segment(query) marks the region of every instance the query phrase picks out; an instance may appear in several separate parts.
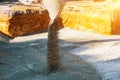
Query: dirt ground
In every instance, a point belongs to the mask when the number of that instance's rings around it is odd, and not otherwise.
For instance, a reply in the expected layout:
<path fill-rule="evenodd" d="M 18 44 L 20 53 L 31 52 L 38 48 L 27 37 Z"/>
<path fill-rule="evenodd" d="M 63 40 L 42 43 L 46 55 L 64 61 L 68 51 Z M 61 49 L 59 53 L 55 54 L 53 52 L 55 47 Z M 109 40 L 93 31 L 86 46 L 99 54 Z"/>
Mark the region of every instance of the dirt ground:
<path fill-rule="evenodd" d="M 47 51 L 47 32 L 43 33 L 35 34 L 27 36 L 25 36 L 17 37 L 13 39 L 8 43 L 4 42 L 6 43 L 1 42 L 0 45 L 0 51 L 2 52 L 2 56 L 0 58 L 0 80 L 119 80 L 120 78 L 120 74 L 119 76 L 120 71 L 120 67 L 119 63 L 120 61 L 120 37 L 119 35 L 109 36 L 105 36 L 103 35 L 80 31 L 74 30 L 68 28 L 64 28 L 59 31 L 59 44 L 61 56 L 61 69 L 48 75 L 47 74 L 47 69 L 46 65 L 47 65 L 46 61 Z"/>
<path fill-rule="evenodd" d="M 97 71 L 95 67 L 83 59 L 76 55 L 70 53 L 69 51 L 74 49 L 78 47 L 70 44 L 74 44 L 65 40 L 67 39 L 62 39 L 62 38 L 59 33 L 60 54 L 61 52 L 61 66 L 60 70 L 47 75 L 47 69 L 46 65 L 47 65 L 46 61 L 47 49 L 47 31 L 46 33 L 34 34 L 35 35 L 17 37 L 14 39 L 10 40 L 10 42 L 9 43 L 5 43 L 1 42 L 0 45 L 0 51 L 2 52 L 2 56 L 0 58 L 0 80 L 102 80 L 102 78 L 100 74 Z M 68 46 L 65 46 L 65 44 L 68 44 Z"/>

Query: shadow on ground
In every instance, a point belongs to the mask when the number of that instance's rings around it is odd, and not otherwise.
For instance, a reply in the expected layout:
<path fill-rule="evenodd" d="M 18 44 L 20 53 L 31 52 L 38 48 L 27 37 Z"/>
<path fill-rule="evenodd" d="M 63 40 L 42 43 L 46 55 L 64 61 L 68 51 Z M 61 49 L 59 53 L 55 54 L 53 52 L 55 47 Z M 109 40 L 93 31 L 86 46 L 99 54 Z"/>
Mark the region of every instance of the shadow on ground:
<path fill-rule="evenodd" d="M 109 42 L 120 41 L 120 38 L 108 39 L 100 39 L 90 40 L 80 41 L 82 40 L 78 38 L 78 40 L 77 41 L 73 39 L 69 40 L 67 40 L 67 42 L 79 45 L 82 45 L 94 43 L 98 43 Z M 117 44 L 118 44 L 118 43 L 117 42 Z"/>
<path fill-rule="evenodd" d="M 95 69 L 92 65 L 83 60 L 79 57 L 69 53 L 68 51 L 71 47 L 74 48 L 77 46 L 72 46 L 68 48 L 69 47 L 60 47 L 61 55 L 61 65 L 62 63 L 61 69 L 57 72 L 52 73 L 48 75 L 47 74 L 46 68 L 47 64 L 46 60 L 47 50 L 47 39 L 39 39 L 37 40 L 29 41 L 25 42 L 13 43 L 0 43 L 0 50 L 3 54 L 4 53 L 0 58 L 0 80 L 101 80 L 101 78 Z"/>

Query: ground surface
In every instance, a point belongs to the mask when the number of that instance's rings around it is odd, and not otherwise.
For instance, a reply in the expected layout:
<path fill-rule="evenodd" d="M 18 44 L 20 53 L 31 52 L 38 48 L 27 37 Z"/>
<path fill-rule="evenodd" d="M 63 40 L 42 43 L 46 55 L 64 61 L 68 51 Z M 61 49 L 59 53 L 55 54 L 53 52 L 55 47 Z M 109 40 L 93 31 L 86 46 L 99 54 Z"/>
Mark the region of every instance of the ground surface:
<path fill-rule="evenodd" d="M 76 31 L 69 29 L 65 29 L 60 33 L 62 33 L 61 36 L 65 35 L 63 36 L 65 37 L 62 38 L 66 40 L 68 44 L 67 45 L 64 43 L 66 47 L 70 45 L 73 46 L 77 46 L 77 47 L 71 50 L 69 50 L 69 52 L 80 57 L 81 58 L 86 61 L 93 65 L 97 69 L 98 73 L 100 73 L 102 77 L 102 80 L 120 80 L 120 52 L 119 54 L 120 50 L 120 38 L 119 34 L 118 36 L 106 36 L 90 33 L 86 32 Z"/>
<path fill-rule="evenodd" d="M 0 58 L 0 80 L 120 80 L 120 53 L 120 36 L 105 36 L 86 32 L 78 31 L 67 28 L 66 28 L 59 31 L 59 41 L 61 56 L 61 69 L 58 71 L 47 75 L 46 63 L 47 47 L 47 33 L 42 33 L 28 36 L 16 37 L 15 39 L 11 40 L 10 39 L 10 43 L 5 43 L 1 42 L 0 45 L 0 50 L 2 54 Z"/>

